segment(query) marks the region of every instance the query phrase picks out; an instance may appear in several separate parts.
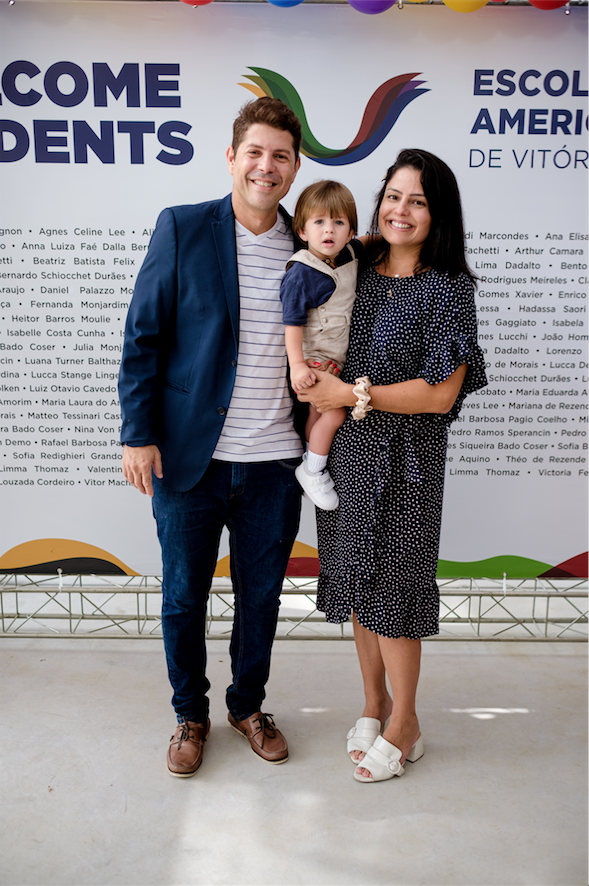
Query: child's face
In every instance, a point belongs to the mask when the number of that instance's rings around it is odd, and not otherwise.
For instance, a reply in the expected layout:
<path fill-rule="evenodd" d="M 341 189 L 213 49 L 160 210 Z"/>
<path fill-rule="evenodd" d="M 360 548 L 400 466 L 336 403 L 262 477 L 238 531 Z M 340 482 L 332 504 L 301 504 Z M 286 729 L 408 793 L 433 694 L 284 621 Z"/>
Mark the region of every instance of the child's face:
<path fill-rule="evenodd" d="M 329 214 L 317 213 L 308 219 L 303 229 L 298 232 L 300 239 L 307 243 L 309 251 L 319 259 L 332 259 L 340 253 L 345 246 L 352 238 L 354 233 L 351 229 L 349 220 L 345 217 L 332 218 Z"/>

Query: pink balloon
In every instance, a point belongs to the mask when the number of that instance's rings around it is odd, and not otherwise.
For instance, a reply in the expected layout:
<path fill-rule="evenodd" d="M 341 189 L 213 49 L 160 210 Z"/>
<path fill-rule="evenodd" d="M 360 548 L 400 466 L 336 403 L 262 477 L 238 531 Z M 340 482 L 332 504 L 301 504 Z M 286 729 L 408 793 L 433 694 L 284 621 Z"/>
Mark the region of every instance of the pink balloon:
<path fill-rule="evenodd" d="M 539 9 L 546 10 L 553 10 L 565 6 L 568 0 L 529 0 L 530 4 L 535 7 Z"/>
<path fill-rule="evenodd" d="M 367 14 L 376 14 L 381 13 L 391 8 L 396 2 L 396 0 L 348 0 L 349 5 L 357 11 Z"/>
<path fill-rule="evenodd" d="M 196 6 L 204 6 L 214 1 L 212 0 L 180 0 L 187 5 Z"/>

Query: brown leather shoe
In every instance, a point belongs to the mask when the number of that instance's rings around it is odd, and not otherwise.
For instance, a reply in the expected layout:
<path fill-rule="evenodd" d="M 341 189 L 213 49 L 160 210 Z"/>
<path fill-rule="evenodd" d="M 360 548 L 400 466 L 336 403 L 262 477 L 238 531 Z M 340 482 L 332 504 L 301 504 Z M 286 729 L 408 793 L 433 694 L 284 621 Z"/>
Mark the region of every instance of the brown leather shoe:
<path fill-rule="evenodd" d="M 177 777 L 190 777 L 195 774 L 202 763 L 204 744 L 210 729 L 210 720 L 207 720 L 206 724 L 183 720 L 178 726 L 171 739 L 167 754 L 167 768 L 171 775 Z"/>
<path fill-rule="evenodd" d="M 230 712 L 228 718 L 230 725 L 240 734 L 247 738 L 250 743 L 253 752 L 267 762 L 274 764 L 279 764 L 288 761 L 288 746 L 286 740 L 275 724 L 271 714 L 265 714 L 260 711 L 243 720 L 237 722 Z"/>

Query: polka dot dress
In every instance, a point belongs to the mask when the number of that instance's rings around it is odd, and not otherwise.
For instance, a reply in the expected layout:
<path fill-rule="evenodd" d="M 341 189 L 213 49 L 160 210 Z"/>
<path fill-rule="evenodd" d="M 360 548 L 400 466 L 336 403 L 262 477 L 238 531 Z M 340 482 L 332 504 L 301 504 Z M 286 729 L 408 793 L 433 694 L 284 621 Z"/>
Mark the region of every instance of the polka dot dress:
<path fill-rule="evenodd" d="M 410 278 L 384 277 L 371 268 L 359 275 L 358 293 L 352 318 L 349 351 L 343 378 L 347 383 L 367 374 L 373 384 L 390 384 L 420 377 L 432 384 L 444 381 L 461 363 L 468 363 L 467 375 L 456 403 L 448 415 L 426 414 L 410 416 L 374 411 L 358 422 L 349 415 L 332 444 L 328 465 L 341 501 L 337 511 L 317 511 L 319 555 L 321 564 L 317 603 L 329 622 L 342 623 L 354 611 L 360 624 L 379 635 L 414 639 L 438 633 L 439 595 L 435 578 L 438 558 L 448 425 L 457 415 L 465 395 L 486 385 L 484 357 L 478 345 L 473 284 L 465 274 L 453 279 L 432 269 Z"/>

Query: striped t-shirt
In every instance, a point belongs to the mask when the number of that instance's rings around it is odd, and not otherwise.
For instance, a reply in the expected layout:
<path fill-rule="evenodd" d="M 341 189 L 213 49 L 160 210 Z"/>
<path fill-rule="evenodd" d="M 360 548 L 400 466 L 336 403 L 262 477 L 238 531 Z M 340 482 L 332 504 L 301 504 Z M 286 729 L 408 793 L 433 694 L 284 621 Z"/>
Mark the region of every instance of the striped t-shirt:
<path fill-rule="evenodd" d="M 256 462 L 298 457 L 302 451 L 301 441 L 293 425 L 293 406 L 286 380 L 287 360 L 279 290 L 286 263 L 293 253 L 293 236 L 287 224 L 279 212 L 276 224 L 258 237 L 235 220 L 239 293 L 239 338 L 236 380 L 222 432 L 213 455 L 214 459 L 236 462 Z"/>

